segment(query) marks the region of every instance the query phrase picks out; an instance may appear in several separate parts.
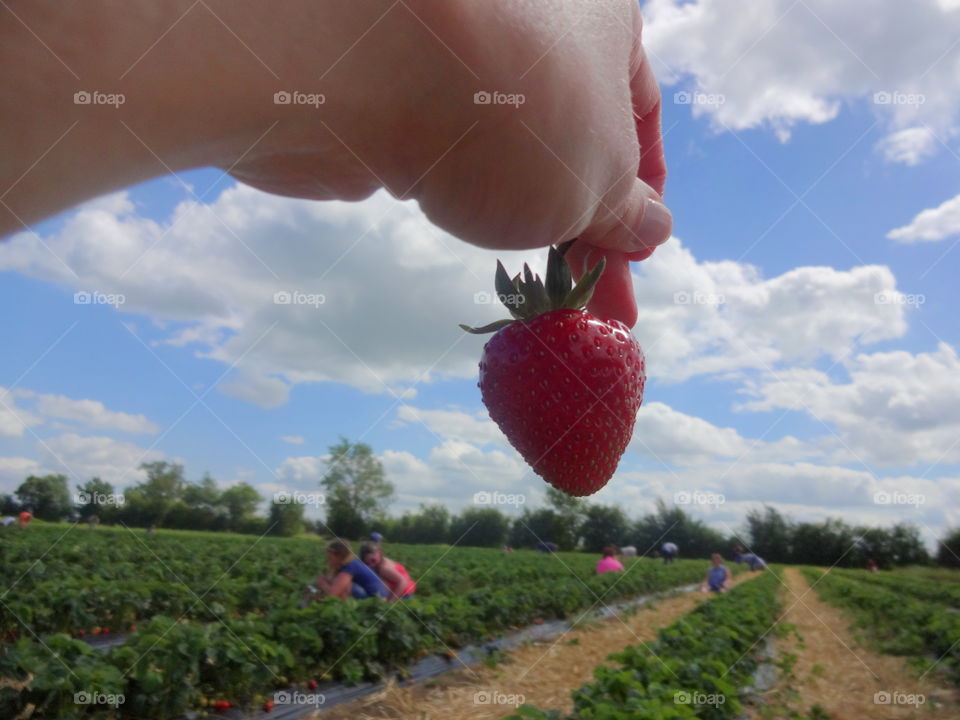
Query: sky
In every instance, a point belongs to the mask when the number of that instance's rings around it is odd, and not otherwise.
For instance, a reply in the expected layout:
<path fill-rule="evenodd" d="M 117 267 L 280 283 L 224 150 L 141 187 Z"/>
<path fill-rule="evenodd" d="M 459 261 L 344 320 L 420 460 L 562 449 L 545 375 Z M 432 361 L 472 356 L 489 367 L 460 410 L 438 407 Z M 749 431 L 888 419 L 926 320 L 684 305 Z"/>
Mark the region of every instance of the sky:
<path fill-rule="evenodd" d="M 633 271 L 640 312 L 634 333 L 646 353 L 649 379 L 633 440 L 614 478 L 592 500 L 620 505 L 634 518 L 651 511 L 658 499 L 675 502 L 724 533 L 739 527 L 747 511 L 768 504 L 801 521 L 838 517 L 855 524 L 915 523 L 929 543 L 960 520 L 960 378 L 957 268 L 960 256 L 960 1 L 950 0 L 836 2 L 829 0 L 648 0 L 643 41 L 662 90 L 664 139 L 669 175 L 665 199 L 674 214 L 674 237 Z M 74 486 L 96 475 L 123 489 L 144 479 L 139 464 L 159 459 L 183 464 L 191 481 L 208 472 L 225 485 L 249 481 L 267 498 L 280 491 L 318 493 L 328 447 L 342 437 L 371 444 L 396 487 L 395 514 L 427 502 L 472 508 L 476 492 L 521 495 L 524 502 L 501 507 L 510 514 L 542 504 L 545 488 L 489 420 L 475 383 L 483 338 L 465 335 L 457 323 L 482 324 L 504 315 L 483 294 L 492 291 L 495 254 L 462 243 L 428 223 L 416 205 L 378 194 L 360 203 L 298 201 L 260 193 L 211 168 L 156 179 L 98 199 L 14 235 L 0 245 L 0 338 L 0 492 L 12 492 L 28 474 L 63 472 Z M 545 252 L 498 253 L 508 268 L 544 266 Z"/>

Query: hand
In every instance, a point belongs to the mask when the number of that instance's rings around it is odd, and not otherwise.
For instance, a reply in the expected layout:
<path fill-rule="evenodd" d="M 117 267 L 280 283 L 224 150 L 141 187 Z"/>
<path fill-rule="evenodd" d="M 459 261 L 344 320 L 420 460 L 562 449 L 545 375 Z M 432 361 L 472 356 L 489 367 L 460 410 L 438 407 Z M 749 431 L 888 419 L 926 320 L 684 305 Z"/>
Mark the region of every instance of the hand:
<path fill-rule="evenodd" d="M 399 198 L 416 198 L 432 222 L 464 240 L 491 249 L 537 248 L 579 237 L 570 255 L 575 275 L 605 253 L 608 265 L 590 307 L 599 315 L 634 324 L 636 313 L 628 262 L 644 258 L 669 237 L 672 217 L 660 201 L 665 175 L 660 126 L 660 95 L 639 41 L 642 23 L 637 0 L 483 0 L 409 0 L 392 6 L 379 0 L 287 0 L 280 4 L 243 0 L 209 0 L 198 7 L 189 0 L 106 0 L 65 6 L 52 0 L 15 3 L 19 21 L 0 26 L 0 42 L 11 60 L 0 67 L 0 92 L 29 99 L 10 106 L 0 159 L 0 234 L 13 231 L 92 196 L 159 175 L 203 165 L 219 166 L 240 180 L 270 192 L 313 199 L 361 199 L 383 186 Z M 114 107 L 74 103 L 74 93 L 86 88 L 124 95 L 125 103 Z M 322 94 L 324 102 L 315 106 L 274 103 L 277 91 Z M 479 92 L 500 93 L 507 103 L 475 104 Z M 46 42 L 38 44 L 27 28 L 39 28 Z"/>

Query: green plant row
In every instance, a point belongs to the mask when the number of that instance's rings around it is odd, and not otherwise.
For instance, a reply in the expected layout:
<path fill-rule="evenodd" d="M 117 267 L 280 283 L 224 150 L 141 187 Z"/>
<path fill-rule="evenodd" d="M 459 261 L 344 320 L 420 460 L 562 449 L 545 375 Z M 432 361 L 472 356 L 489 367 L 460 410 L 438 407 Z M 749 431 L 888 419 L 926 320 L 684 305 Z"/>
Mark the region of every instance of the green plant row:
<path fill-rule="evenodd" d="M 914 657 L 921 663 L 933 663 L 960 684 L 960 615 L 938 602 L 928 602 L 912 596 L 908 588 L 887 589 L 874 582 L 864 582 L 862 575 L 853 579 L 834 570 L 826 573 L 819 570 L 807 568 L 802 571 L 820 596 L 829 603 L 847 610 L 852 615 L 856 627 L 866 629 L 867 638 L 881 651 L 889 654 Z"/>
<path fill-rule="evenodd" d="M 60 632 L 78 636 L 103 627 L 119 633 L 159 615 L 210 622 L 280 609 L 296 609 L 304 589 L 326 567 L 322 543 L 315 539 L 258 538 L 223 534 L 160 531 L 148 537 L 142 530 L 100 528 L 96 531 L 64 525 L 0 531 L 0 568 L 6 581 L 0 615 L 0 636 L 11 642 L 21 634 L 45 635 Z M 545 583 L 577 577 L 588 579 L 595 573 L 596 556 L 579 553 L 557 553 L 554 557 L 527 551 L 508 553 L 482 548 L 388 544 L 387 553 L 404 564 L 418 583 L 418 596 L 465 595 L 487 588 Z"/>
<path fill-rule="evenodd" d="M 764 637 L 775 625 L 780 609 L 777 594 L 780 583 L 771 570 L 756 578 L 740 585 L 728 593 L 711 599 L 659 632 L 656 642 L 644 647 L 631 646 L 609 658 L 616 665 L 599 667 L 594 671 L 595 681 L 574 692 L 574 712 L 568 717 L 580 720 L 666 720 L 676 718 L 735 718 L 742 713 L 738 689 L 749 681 L 760 659 L 758 654 Z M 559 711 L 545 711 L 529 706 L 521 706 L 509 720 L 561 720 Z"/>
<path fill-rule="evenodd" d="M 666 566 L 645 558 L 632 561 L 626 573 L 599 576 L 570 570 L 555 557 L 541 555 L 516 558 L 496 552 L 452 549 L 442 557 L 464 553 L 459 566 L 473 566 L 475 587 L 469 591 L 419 597 L 401 604 L 328 599 L 305 609 L 287 606 L 209 623 L 156 615 L 128 637 L 127 643 L 103 653 L 65 634 L 50 635 L 41 642 L 28 636 L 0 647 L 0 717 L 14 717 L 34 705 L 33 718 L 171 718 L 202 709 L 207 701 L 228 700 L 236 706 L 255 706 L 275 690 L 314 679 L 337 678 L 352 682 L 405 668 L 423 654 L 462 645 L 541 618 L 558 618 L 595 604 L 599 596 L 606 604 L 631 595 L 661 591 L 699 580 L 705 570 L 704 562 L 687 560 Z M 123 696 L 124 701 L 116 710 L 100 705 L 78 705 L 76 695 Z M 560 568 L 551 578 L 542 568 Z M 489 577 L 507 578 L 499 583 L 490 582 Z M 586 555 L 591 571 L 596 559 Z"/>
<path fill-rule="evenodd" d="M 830 572 L 846 579 L 854 580 L 900 593 L 905 593 L 915 598 L 931 602 L 943 604 L 955 608 L 960 608 L 960 585 L 900 571 L 875 573 L 870 573 L 863 570 L 839 570 L 835 569 Z"/>

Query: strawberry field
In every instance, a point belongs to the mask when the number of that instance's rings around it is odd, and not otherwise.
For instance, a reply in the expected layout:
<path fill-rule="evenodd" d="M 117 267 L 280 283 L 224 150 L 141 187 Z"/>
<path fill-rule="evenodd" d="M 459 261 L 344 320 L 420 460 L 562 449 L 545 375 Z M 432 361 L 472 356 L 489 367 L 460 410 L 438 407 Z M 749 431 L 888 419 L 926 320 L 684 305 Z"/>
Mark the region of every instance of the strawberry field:
<path fill-rule="evenodd" d="M 955 573 L 938 573 L 934 575 L 912 572 L 872 574 L 863 571 L 835 570 L 825 574 L 818 570 L 809 569 L 804 572 L 825 600 L 846 610 L 853 619 L 856 627 L 864 630 L 870 642 L 886 653 L 910 657 L 913 663 L 925 669 L 934 666 L 950 675 L 954 682 L 960 683 L 960 580 Z"/>
<path fill-rule="evenodd" d="M 48 525 L 0 534 L 0 565 L 7 580 L 0 602 L 0 629 L 5 637 L 0 658 L 0 717 L 66 718 L 81 717 L 175 718 L 205 712 L 211 705 L 256 709 L 277 689 L 306 686 L 331 678 L 351 682 L 403 671 L 416 659 L 433 652 L 443 652 L 545 619 L 561 618 L 581 609 L 700 581 L 705 563 L 691 560 L 666 565 L 647 559 L 631 559 L 628 574 L 595 575 L 596 556 L 579 553 L 541 554 L 443 546 L 389 546 L 389 554 L 404 564 L 418 583 L 417 598 L 399 605 L 328 599 L 300 609 L 303 588 L 323 569 L 323 545 L 315 539 L 256 538 L 230 535 L 100 528 L 95 532 L 66 525 Z M 123 634 L 123 643 L 105 650 L 90 646 L 90 638 Z M 122 705 L 110 708 L 110 698 L 123 697 Z"/>

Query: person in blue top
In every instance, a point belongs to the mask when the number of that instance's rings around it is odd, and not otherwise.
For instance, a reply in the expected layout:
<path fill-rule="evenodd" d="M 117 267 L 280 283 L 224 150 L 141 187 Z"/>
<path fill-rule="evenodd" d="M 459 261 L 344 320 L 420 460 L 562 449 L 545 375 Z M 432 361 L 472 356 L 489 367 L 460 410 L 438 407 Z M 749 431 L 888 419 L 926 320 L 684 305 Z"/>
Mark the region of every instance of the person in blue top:
<path fill-rule="evenodd" d="M 747 562 L 751 571 L 759 570 L 763 570 L 767 567 L 765 561 L 753 552 L 747 553 L 742 545 L 734 545 L 734 561 L 739 564 Z"/>
<path fill-rule="evenodd" d="M 330 575 L 317 577 L 315 587 L 309 588 L 314 596 L 325 595 L 343 599 L 350 597 L 361 599 L 380 597 L 385 598 L 388 594 L 388 590 L 377 574 L 354 555 L 348 542 L 341 540 L 333 540 L 327 545 L 326 554 Z"/>
<path fill-rule="evenodd" d="M 730 569 L 723 564 L 723 558 L 718 552 L 711 555 L 711 564 L 701 588 L 705 592 L 709 590 L 711 592 L 725 592 L 729 589 L 732 576 Z"/>

